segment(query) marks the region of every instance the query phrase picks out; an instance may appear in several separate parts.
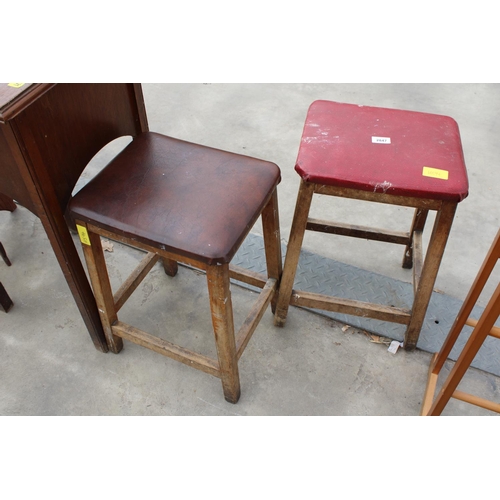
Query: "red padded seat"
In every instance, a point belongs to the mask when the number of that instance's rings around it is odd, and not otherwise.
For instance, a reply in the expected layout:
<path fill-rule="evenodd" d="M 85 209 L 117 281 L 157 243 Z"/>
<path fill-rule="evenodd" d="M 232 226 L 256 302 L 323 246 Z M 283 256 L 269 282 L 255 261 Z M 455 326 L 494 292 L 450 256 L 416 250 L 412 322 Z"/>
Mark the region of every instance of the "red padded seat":
<path fill-rule="evenodd" d="M 461 201 L 468 195 L 468 180 L 458 126 L 454 118 L 426 113 L 348 104 L 320 100 L 313 102 L 308 111 L 295 168 L 301 177 L 309 182 L 405 196 L 422 198 Z"/>

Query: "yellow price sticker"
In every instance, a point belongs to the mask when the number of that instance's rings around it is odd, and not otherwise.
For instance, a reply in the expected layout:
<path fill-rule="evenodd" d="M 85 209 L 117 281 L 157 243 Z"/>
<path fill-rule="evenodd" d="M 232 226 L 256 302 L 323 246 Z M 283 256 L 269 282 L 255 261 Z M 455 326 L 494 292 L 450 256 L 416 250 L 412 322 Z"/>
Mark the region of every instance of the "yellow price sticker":
<path fill-rule="evenodd" d="M 23 86 L 25 84 L 23 83 L 8 83 L 8 86 L 15 88 L 19 88 Z"/>
<path fill-rule="evenodd" d="M 436 178 L 446 180 L 448 180 L 449 172 L 446 170 L 438 169 L 424 166 L 423 169 L 422 175 L 428 177 Z"/>
<path fill-rule="evenodd" d="M 77 224 L 76 226 L 80 239 L 81 242 L 86 245 L 91 246 L 91 244 L 88 233 L 86 227 Z"/>

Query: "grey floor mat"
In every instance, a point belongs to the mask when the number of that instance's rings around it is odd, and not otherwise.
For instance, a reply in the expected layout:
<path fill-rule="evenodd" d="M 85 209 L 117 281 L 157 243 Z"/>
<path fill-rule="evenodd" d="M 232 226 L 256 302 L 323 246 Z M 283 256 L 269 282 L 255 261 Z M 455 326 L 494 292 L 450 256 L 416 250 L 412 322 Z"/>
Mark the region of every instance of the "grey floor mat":
<path fill-rule="evenodd" d="M 296 275 L 294 288 L 305 291 L 313 292 L 393 306 L 410 308 L 413 298 L 413 284 L 393 279 L 302 250 Z M 431 353 L 439 351 L 463 302 L 440 292 L 433 292 L 417 346 L 418 348 Z M 315 312 L 360 329 L 395 340 L 403 341 L 405 326 L 376 320 L 324 311 L 315 310 Z M 265 265 L 263 239 L 259 235 L 250 234 L 240 248 L 232 263 L 257 272 L 265 272 Z M 496 339 L 488 337 L 471 365 L 475 367 L 500 377 L 500 342 Z M 451 360 L 456 360 L 472 331 L 471 327 L 465 327 L 450 355 Z M 478 319 L 484 309 L 476 305 L 472 315 Z M 282 247 L 285 256 L 286 247 Z"/>

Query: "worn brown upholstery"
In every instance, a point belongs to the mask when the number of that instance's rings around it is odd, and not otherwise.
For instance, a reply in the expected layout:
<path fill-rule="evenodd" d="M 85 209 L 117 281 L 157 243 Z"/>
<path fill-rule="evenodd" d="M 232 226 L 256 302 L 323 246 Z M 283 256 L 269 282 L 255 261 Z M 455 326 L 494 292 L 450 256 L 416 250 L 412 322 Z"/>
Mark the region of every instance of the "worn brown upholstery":
<path fill-rule="evenodd" d="M 199 259 L 208 264 L 229 262 L 260 214 L 280 179 L 279 167 L 267 162 L 186 142 L 150 132 L 141 135 L 80 193 L 71 201 L 71 209 L 75 217 L 126 237 L 133 237 L 148 245 L 192 258 Z"/>
<path fill-rule="evenodd" d="M 71 200 L 69 207 L 70 215 L 81 231 L 83 247 L 108 343 L 111 351 L 120 352 L 125 338 L 221 378 L 226 399 L 233 403 L 237 402 L 240 392 L 237 362 L 269 303 L 273 300 L 281 273 L 281 254 L 276 187 L 280 181 L 280 169 L 272 163 L 195 144 L 149 132 L 142 133 Z M 163 260 L 167 274 L 175 275 L 177 260 L 206 271 L 218 357 L 216 361 L 174 345 L 118 321 L 117 311 L 159 258 Z M 148 251 L 144 261 L 113 299 L 99 237 L 105 236 Z M 262 214 L 268 277 L 230 267 L 229 263 L 255 222 Z M 263 288 L 259 300 L 235 338 L 229 287 L 229 275 Z"/>

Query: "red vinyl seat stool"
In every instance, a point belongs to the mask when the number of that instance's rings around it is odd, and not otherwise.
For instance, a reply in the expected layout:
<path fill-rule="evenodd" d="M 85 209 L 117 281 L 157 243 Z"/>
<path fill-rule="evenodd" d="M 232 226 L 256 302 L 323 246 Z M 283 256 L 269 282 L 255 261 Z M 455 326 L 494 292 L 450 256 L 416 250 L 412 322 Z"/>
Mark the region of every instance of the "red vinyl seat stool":
<path fill-rule="evenodd" d="M 238 361 L 269 304 L 273 309 L 282 266 L 277 198 L 277 186 L 280 181 L 280 169 L 272 163 L 187 142 L 145 131 L 135 139 L 70 201 L 69 214 L 77 226 L 109 349 L 117 354 L 122 348 L 124 338 L 221 379 L 225 400 L 235 404 L 240 396 Z M 117 313 L 138 285 L 159 259 L 168 275 L 176 275 L 178 261 L 206 272 L 213 327 L 217 352 L 217 360 L 194 352 L 119 321 Z M 116 292 L 112 292 L 101 243 L 102 236 L 148 252 L 139 266 Z M 258 218 L 262 219 L 267 267 L 267 276 L 230 265 L 231 260 Z M 230 288 L 230 277 L 263 289 L 235 336 Z"/>
<path fill-rule="evenodd" d="M 452 118 L 433 114 L 339 103 L 321 100 L 313 102 L 308 111 L 295 168 L 301 179 L 289 240 L 275 315 L 275 325 L 285 325 L 289 304 L 293 305 L 377 319 L 407 325 L 403 347 L 412 351 L 416 346 L 458 203 L 468 195 L 468 181 L 458 126 Z M 413 268 L 414 299 L 411 310 L 293 290 L 294 281 L 305 230 L 317 231 L 405 245 L 403 268 Z M 409 232 L 398 232 L 312 219 L 309 215 L 313 194 L 319 194 L 415 208 L 413 221 Z M 429 210 L 436 210 L 436 218 L 425 257 L 422 248 L 422 235 Z"/>

